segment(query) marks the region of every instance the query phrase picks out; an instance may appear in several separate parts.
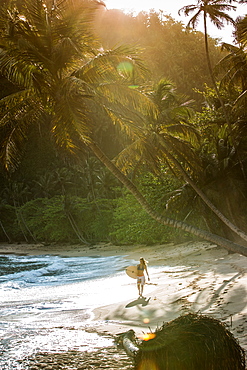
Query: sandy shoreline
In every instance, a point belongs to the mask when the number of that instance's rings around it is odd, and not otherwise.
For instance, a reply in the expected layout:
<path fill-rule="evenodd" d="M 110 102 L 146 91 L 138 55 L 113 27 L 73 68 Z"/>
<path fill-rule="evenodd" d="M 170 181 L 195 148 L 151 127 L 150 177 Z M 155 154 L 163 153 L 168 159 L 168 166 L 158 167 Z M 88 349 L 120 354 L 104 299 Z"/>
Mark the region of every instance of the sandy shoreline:
<path fill-rule="evenodd" d="M 100 307 L 94 310 L 94 321 L 88 325 L 94 326 L 98 332 L 114 334 L 133 328 L 138 336 L 148 331 L 185 313 L 194 312 L 209 315 L 222 321 L 239 341 L 240 345 L 247 351 L 247 270 L 246 257 L 236 254 L 229 254 L 226 250 L 204 242 L 192 242 L 179 245 L 172 244 L 149 246 L 116 246 L 104 243 L 94 246 L 49 246 L 26 244 L 0 244 L 0 254 L 19 254 L 42 255 L 50 254 L 68 256 L 100 256 L 124 255 L 131 260 L 138 260 L 141 255 L 149 261 L 151 284 L 145 286 L 145 300 L 138 300 L 132 296 L 128 301 L 117 302 L 108 306 Z M 129 279 L 130 289 L 136 289 L 135 282 Z"/>

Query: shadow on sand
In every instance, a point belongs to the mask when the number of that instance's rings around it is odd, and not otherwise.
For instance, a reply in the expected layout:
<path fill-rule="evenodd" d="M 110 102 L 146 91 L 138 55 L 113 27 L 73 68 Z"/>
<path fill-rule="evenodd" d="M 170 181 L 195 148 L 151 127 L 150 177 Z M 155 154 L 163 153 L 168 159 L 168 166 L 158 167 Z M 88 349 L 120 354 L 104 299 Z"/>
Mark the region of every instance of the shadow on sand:
<path fill-rule="evenodd" d="M 125 306 L 125 308 L 129 308 L 137 305 L 147 306 L 151 298 L 152 297 L 147 298 L 143 297 L 141 298 L 139 298 L 129 303 Z"/>

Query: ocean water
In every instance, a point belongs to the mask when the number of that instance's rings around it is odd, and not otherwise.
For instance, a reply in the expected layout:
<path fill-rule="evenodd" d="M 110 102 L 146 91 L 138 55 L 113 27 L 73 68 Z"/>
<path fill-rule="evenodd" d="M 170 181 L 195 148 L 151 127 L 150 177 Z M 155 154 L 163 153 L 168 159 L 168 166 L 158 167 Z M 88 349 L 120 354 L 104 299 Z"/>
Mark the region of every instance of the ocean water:
<path fill-rule="evenodd" d="M 21 364 L 23 359 L 41 352 L 82 351 L 92 351 L 102 347 L 112 346 L 112 338 L 103 337 L 92 331 L 85 330 L 85 326 L 90 323 L 93 317 L 92 311 L 94 307 L 102 306 L 130 298 L 129 282 L 124 272 L 124 268 L 132 263 L 122 256 L 100 257 L 69 257 L 45 255 L 41 256 L 0 255 L 0 370 L 24 369 Z"/>

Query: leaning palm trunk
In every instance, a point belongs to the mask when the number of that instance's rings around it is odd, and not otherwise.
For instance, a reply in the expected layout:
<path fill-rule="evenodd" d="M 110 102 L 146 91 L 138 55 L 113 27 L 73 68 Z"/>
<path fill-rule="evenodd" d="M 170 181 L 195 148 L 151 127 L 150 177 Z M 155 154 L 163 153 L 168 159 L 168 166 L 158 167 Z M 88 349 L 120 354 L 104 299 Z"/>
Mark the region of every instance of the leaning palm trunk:
<path fill-rule="evenodd" d="M 185 181 L 189 182 L 188 183 L 194 190 L 203 201 L 218 218 L 235 233 L 240 236 L 243 240 L 247 241 L 247 234 L 242 231 L 220 212 L 208 198 L 196 185 L 177 160 L 176 158 L 163 148 L 163 151 L 165 151 L 165 154 L 171 161 L 176 167 L 182 175 Z M 162 140 L 161 143 L 162 145 Z"/>
<path fill-rule="evenodd" d="M 17 206 L 15 200 L 14 201 L 14 206 L 17 222 L 21 232 L 26 242 L 28 243 L 28 239 L 26 235 L 25 230 L 23 228 L 23 223 L 21 222 L 20 215 L 20 211 Z"/>
<path fill-rule="evenodd" d="M 75 234 L 79 240 L 81 242 L 87 245 L 91 244 L 86 240 L 85 240 L 81 234 L 81 233 L 71 213 L 69 211 L 65 213 L 67 214 L 66 215 Z"/>
<path fill-rule="evenodd" d="M 193 226 L 187 224 L 181 221 L 174 220 L 161 215 L 152 208 L 144 197 L 139 191 L 135 185 L 122 173 L 115 165 L 102 151 L 95 143 L 91 142 L 87 144 L 94 154 L 110 171 L 114 175 L 133 195 L 147 213 L 155 220 L 161 224 L 169 226 L 180 229 L 186 232 L 190 233 L 203 239 L 218 245 L 230 251 L 238 253 L 247 256 L 247 248 L 243 246 L 230 241 L 215 234 L 197 228 Z"/>
<path fill-rule="evenodd" d="M 8 234 L 1 220 L 0 219 L 0 224 L 1 228 L 3 231 L 3 232 L 7 238 L 9 243 L 11 242 L 11 239 Z"/>
<path fill-rule="evenodd" d="M 21 211 L 22 210 L 19 210 L 20 220 L 22 224 L 23 224 L 29 235 L 30 235 L 34 242 L 37 242 L 37 240 L 34 235 L 31 231 L 26 222 Z"/>

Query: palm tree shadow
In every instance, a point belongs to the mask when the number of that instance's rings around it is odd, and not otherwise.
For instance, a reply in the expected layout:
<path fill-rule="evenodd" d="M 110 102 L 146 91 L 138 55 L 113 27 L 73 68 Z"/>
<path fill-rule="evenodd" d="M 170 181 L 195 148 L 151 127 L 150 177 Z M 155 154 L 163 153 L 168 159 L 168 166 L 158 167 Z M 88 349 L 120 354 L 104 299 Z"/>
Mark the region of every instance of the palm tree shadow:
<path fill-rule="evenodd" d="M 144 297 L 140 298 L 139 298 L 129 303 L 124 307 L 127 308 L 128 308 L 139 305 L 141 304 L 143 307 L 148 305 L 149 302 L 151 298 L 150 296 L 148 299 Z"/>

